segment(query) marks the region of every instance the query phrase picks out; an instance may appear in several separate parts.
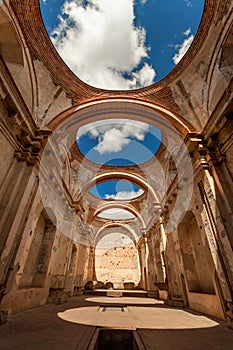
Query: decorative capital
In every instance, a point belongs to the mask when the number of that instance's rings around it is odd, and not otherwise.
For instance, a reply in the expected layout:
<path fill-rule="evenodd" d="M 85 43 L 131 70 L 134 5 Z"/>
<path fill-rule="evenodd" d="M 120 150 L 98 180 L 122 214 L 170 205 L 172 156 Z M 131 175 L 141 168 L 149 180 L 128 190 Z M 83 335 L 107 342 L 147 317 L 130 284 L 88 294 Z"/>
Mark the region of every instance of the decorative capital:
<path fill-rule="evenodd" d="M 15 156 L 18 161 L 25 161 L 30 165 L 34 165 L 36 162 L 39 156 L 40 152 L 43 147 L 45 141 L 50 133 L 51 132 L 41 132 L 37 135 L 32 137 L 29 133 L 25 133 L 25 132 L 21 130 L 21 132 L 17 137 L 17 141 L 19 142 L 20 146 L 15 151 Z"/>

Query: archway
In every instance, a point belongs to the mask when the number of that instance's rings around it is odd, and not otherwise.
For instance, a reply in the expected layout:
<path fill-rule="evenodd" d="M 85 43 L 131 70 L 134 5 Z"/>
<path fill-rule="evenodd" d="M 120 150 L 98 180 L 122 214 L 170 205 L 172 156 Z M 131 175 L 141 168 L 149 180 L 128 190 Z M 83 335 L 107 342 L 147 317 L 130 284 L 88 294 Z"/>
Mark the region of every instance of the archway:
<path fill-rule="evenodd" d="M 100 239 L 97 244 L 95 250 L 95 269 L 96 275 L 98 280 L 105 283 L 108 282 L 112 282 L 114 286 L 114 289 L 124 289 L 124 283 L 132 283 L 131 287 L 138 285 L 140 278 L 140 269 L 137 249 L 134 243 L 130 237 L 124 233 L 120 232 L 115 228 L 113 232 L 109 232 Z"/>
<path fill-rule="evenodd" d="M 125 223 L 117 222 L 111 223 L 113 222 L 109 222 L 101 227 L 97 232 L 95 236 L 94 242 L 94 246 L 96 246 L 99 242 L 100 240 L 106 236 L 106 232 L 109 231 L 109 232 L 116 231 L 116 230 L 120 233 L 122 233 L 128 236 L 134 243 L 136 245 L 138 240 L 140 236 L 131 228 L 131 226 Z"/>
<path fill-rule="evenodd" d="M 223 311 L 218 291 L 215 280 L 216 273 L 206 237 L 203 237 L 201 228 L 198 224 L 197 219 L 191 211 L 188 211 L 178 227 L 178 235 L 180 244 L 182 261 L 183 263 L 183 271 L 181 271 L 180 279 L 180 283 L 183 294 L 183 298 L 186 304 L 189 304 L 190 308 L 221 318 L 223 317 Z"/>
<path fill-rule="evenodd" d="M 118 203 L 109 203 L 102 206 L 95 211 L 93 215 L 92 220 L 93 222 L 93 219 L 103 212 L 112 209 L 118 209 L 122 211 L 125 211 L 131 214 L 132 214 L 134 220 L 137 217 L 141 224 L 141 229 L 145 229 L 146 225 L 145 226 L 145 222 L 140 214 L 133 206 L 127 203 L 125 204 L 120 202 Z"/>
<path fill-rule="evenodd" d="M 183 220 L 180 224 L 178 228 L 178 234 L 181 248 L 181 252 L 184 268 L 184 273 L 186 280 L 189 293 L 190 292 L 214 293 L 214 287 L 213 283 L 214 277 L 214 271 L 213 264 L 211 261 L 210 253 L 208 249 L 207 242 L 203 242 L 200 230 L 198 226 L 197 221 L 193 213 L 189 211 L 185 216 Z"/>
<path fill-rule="evenodd" d="M 37 221 L 35 228 L 33 232 L 31 230 L 30 235 L 32 236 L 29 253 L 28 255 L 20 281 L 20 287 L 44 287 L 45 283 L 48 278 L 48 272 L 51 256 L 52 249 L 54 242 L 56 230 L 56 219 L 53 212 L 50 208 L 45 208 L 47 210 L 43 209 Z M 52 222 L 51 217 L 53 220 Z"/>

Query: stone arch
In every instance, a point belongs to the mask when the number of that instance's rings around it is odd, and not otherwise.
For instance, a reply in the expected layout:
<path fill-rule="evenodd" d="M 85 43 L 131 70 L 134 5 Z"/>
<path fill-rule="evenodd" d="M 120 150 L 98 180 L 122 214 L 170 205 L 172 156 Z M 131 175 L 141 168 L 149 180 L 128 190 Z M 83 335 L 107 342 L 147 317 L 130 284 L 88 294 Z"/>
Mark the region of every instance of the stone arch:
<path fill-rule="evenodd" d="M 51 254 L 55 236 L 56 228 L 54 221 L 56 221 L 53 213 L 50 208 L 46 208 L 46 211 L 44 208 L 38 218 L 36 225 L 33 232 L 31 233 L 33 237 L 24 268 L 22 276 L 20 281 L 20 285 L 22 286 L 43 287 L 46 279 L 48 275 L 48 270 L 51 257 Z M 47 210 L 48 211 L 51 216 L 48 216 Z M 52 217 L 53 221 L 49 218 Z"/>
<path fill-rule="evenodd" d="M 77 248 L 76 244 L 73 243 L 71 247 L 69 261 L 69 265 L 66 276 L 65 287 L 66 290 L 68 295 L 71 296 L 74 294 L 74 290 L 75 286 L 73 282 L 75 277 L 76 264 L 77 256 Z"/>
<path fill-rule="evenodd" d="M 184 136 L 193 128 L 187 126 L 185 122 L 180 121 L 176 115 L 166 110 L 166 116 L 170 115 L 171 122 L 163 115 L 162 111 L 155 111 L 155 106 L 144 104 L 144 106 L 140 100 L 136 102 L 131 100 L 116 99 L 114 100 L 103 100 L 93 103 L 93 102 L 86 106 L 82 106 L 73 110 L 71 115 L 67 115 L 63 114 L 62 119 L 56 118 L 55 124 L 50 124 L 51 130 L 54 126 L 54 132 L 48 143 L 49 144 L 50 140 L 58 145 L 58 156 L 60 151 L 61 158 L 66 156 L 60 146 L 62 144 L 66 146 L 67 150 L 71 148 L 76 139 L 77 129 L 78 125 L 83 125 L 89 122 L 108 118 L 130 118 L 148 123 L 158 127 L 166 132 L 171 137 L 165 137 L 164 141 L 169 152 L 172 153 L 173 147 L 180 147 L 187 157 L 188 157 L 188 153 L 183 141 Z M 85 171 L 85 158 L 81 162 L 81 166 L 87 174 L 84 173 L 83 178 L 80 175 L 80 191 L 90 175 L 91 178 L 94 174 L 92 174 Z M 184 173 L 184 177 L 191 177 L 192 166 L 186 166 L 181 169 Z M 116 178 L 116 176 L 122 177 L 124 174 L 119 171 L 114 174 L 109 175 L 109 178 Z M 173 211 L 175 212 L 174 217 L 180 215 L 175 213 L 179 211 L 178 204 L 175 206 Z M 148 190 L 148 185 L 144 180 L 144 185 L 142 180 L 141 185 Z M 156 203 L 159 203 L 156 193 L 152 192 Z M 186 198 L 186 202 L 190 200 L 190 196 L 191 190 L 189 194 Z M 177 203 L 181 200 L 181 195 L 178 195 Z M 171 220 L 170 231 L 174 220 Z M 100 169 L 94 168 L 97 173 Z M 135 181 L 138 182 L 138 177 L 135 177 Z M 106 178 L 106 172 L 102 179 Z M 65 159 L 61 159 L 62 164 Z M 130 180 L 132 181 L 132 175 Z"/>
<path fill-rule="evenodd" d="M 95 236 L 94 242 L 94 246 L 96 246 L 101 239 L 106 235 L 106 231 L 109 229 L 113 228 L 113 229 L 118 227 L 118 229 L 122 230 L 122 233 L 127 235 L 134 243 L 136 246 L 138 238 L 138 236 L 132 228 L 128 225 L 124 223 L 116 222 L 118 223 L 108 223 L 106 224 L 98 230 Z M 110 231 L 109 233 L 111 233 Z M 121 233 L 120 231 L 119 233 Z"/>
<path fill-rule="evenodd" d="M 120 232 L 114 227 L 112 232 L 105 229 L 105 233 L 100 237 L 97 244 L 95 248 L 95 275 L 97 279 L 103 282 L 112 282 L 115 288 L 124 288 L 124 282 L 133 282 L 134 286 L 138 284 L 140 280 L 141 269 L 140 268 L 139 258 L 137 246 L 130 235 L 125 232 Z M 98 247 L 98 243 L 109 235 L 126 235 L 131 241 L 124 244 L 108 246 L 104 247 Z"/>
<path fill-rule="evenodd" d="M 198 226 L 197 220 L 192 211 L 188 211 L 182 221 L 178 227 L 178 236 L 180 244 L 181 252 L 182 259 L 184 268 L 184 274 L 189 292 L 193 292 L 206 293 L 214 294 L 214 271 L 213 264 L 210 263 L 210 252 L 208 248 L 208 243 L 203 241 L 200 230 Z"/>
<path fill-rule="evenodd" d="M 109 170 L 96 175 L 96 176 L 91 179 L 88 180 L 84 185 L 82 189 L 82 193 L 86 192 L 95 185 L 97 185 L 100 183 L 107 181 L 119 179 L 122 180 L 126 180 L 136 185 L 137 185 L 150 195 L 155 203 L 159 203 L 159 199 L 156 193 L 153 188 L 148 182 L 147 180 L 137 174 L 135 174 L 132 172 L 125 171 L 121 171 Z"/>
<path fill-rule="evenodd" d="M 96 216 L 97 216 L 102 212 L 109 209 L 117 208 L 125 210 L 131 213 L 138 218 L 141 223 L 142 229 L 145 229 L 146 227 L 145 223 L 142 217 L 138 212 L 132 205 L 128 204 L 121 203 L 117 202 L 119 203 L 108 203 L 102 206 L 95 211 L 92 217 L 92 222 Z"/>
<path fill-rule="evenodd" d="M 157 281 L 155 282 L 164 283 L 166 278 L 165 264 L 165 260 L 164 251 L 162 251 L 161 247 L 161 243 L 158 239 L 155 243 L 154 249 L 154 253 L 156 264 L 156 273 Z"/>
<path fill-rule="evenodd" d="M 72 247 L 70 257 L 69 271 L 70 272 L 68 273 L 73 275 L 75 268 L 75 263 L 77 252 L 77 248 L 75 244 L 73 244 Z"/>
<path fill-rule="evenodd" d="M 153 104 L 140 99 L 120 98 L 120 96 L 114 99 L 108 98 L 98 100 L 70 108 L 62 112 L 54 118 L 48 123 L 48 127 L 53 131 L 54 131 L 62 126 L 76 134 L 78 128 L 87 124 L 97 121 L 107 119 L 130 119 L 143 122 L 153 126 L 159 129 L 166 134 L 174 137 L 177 132 L 184 137 L 187 133 L 194 132 L 195 128 L 191 125 L 189 121 L 185 119 L 176 113 L 169 110 L 169 109 L 158 104 Z"/>

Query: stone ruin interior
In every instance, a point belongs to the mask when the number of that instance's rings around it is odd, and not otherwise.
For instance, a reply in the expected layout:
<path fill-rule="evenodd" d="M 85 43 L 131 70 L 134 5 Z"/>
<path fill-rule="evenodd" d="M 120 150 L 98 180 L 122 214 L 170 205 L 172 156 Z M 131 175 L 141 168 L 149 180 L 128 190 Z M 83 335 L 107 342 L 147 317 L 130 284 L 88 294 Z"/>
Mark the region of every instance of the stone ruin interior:
<path fill-rule="evenodd" d="M 114 91 L 95 88 L 84 83 L 68 69 L 52 45 L 41 19 L 38 0 L 5 0 L 0 2 L 0 200 L 0 304 L 1 328 L 10 327 L 10 319 L 29 310 L 62 305 L 64 312 L 66 302 L 91 295 L 121 298 L 128 291 L 133 298 L 145 294 L 148 300 L 157 300 L 170 310 L 189 310 L 223 322 L 227 335 L 232 338 L 233 318 L 233 151 L 233 52 L 232 1 L 206 0 L 201 23 L 194 41 L 187 53 L 172 71 L 161 81 L 149 87 L 128 91 Z M 161 130 L 162 142 L 157 152 L 147 161 L 139 165 L 119 166 L 95 163 L 83 155 L 74 141 L 79 128 L 93 122 L 112 118 L 118 118 L 145 122 Z M 128 181 L 142 189 L 142 195 L 130 200 L 109 200 L 93 196 L 89 191 L 94 186 L 111 180 Z M 100 214 L 113 208 L 127 211 L 132 217 L 123 220 L 107 218 Z M 142 346 L 128 324 L 130 335 L 134 334 L 134 347 L 127 346 L 121 349 L 156 349 L 155 345 Z M 109 243 L 117 233 L 121 244 L 103 249 L 101 242 Z M 42 345 L 27 347 L 31 349 L 53 349 Z M 86 308 L 86 312 L 95 327 L 95 318 Z M 67 348 L 88 349 L 81 342 L 79 347 Z M 103 332 L 104 327 L 97 330 L 100 339 Z M 92 349 L 106 349 L 103 345 Z M 122 343 L 124 337 L 118 329 Z M 105 316 L 109 308 L 105 305 Z M 82 338 L 88 339 L 88 333 Z"/>

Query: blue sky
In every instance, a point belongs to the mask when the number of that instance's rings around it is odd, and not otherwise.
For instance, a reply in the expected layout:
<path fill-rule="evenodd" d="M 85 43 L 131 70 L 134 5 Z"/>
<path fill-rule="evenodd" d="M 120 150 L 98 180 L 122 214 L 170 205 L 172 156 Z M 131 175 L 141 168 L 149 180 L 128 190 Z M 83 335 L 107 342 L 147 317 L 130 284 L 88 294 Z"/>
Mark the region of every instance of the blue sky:
<path fill-rule="evenodd" d="M 199 25 L 203 9 L 204 1 L 202 0 L 192 0 L 188 1 L 180 0 L 151 0 L 142 5 L 140 0 L 136 0 L 139 5 L 135 7 L 136 23 L 146 28 L 147 34 L 147 42 L 151 48 L 149 54 L 149 62 L 155 67 L 156 73 L 155 81 L 158 81 L 166 75 L 175 65 L 173 58 L 179 51 L 179 45 L 196 33 Z"/>
<path fill-rule="evenodd" d="M 44 22 L 55 46 L 69 67 L 84 81 L 94 86 L 111 89 L 129 89 L 142 87 L 158 81 L 168 73 L 182 57 L 192 42 L 200 21 L 203 9 L 204 0 L 66 0 L 41 0 L 41 10 Z"/>
<path fill-rule="evenodd" d="M 100 198 L 103 198 L 112 200 L 120 198 L 121 199 L 129 199 L 135 198 L 141 195 L 144 191 L 137 186 L 127 181 L 121 180 L 110 180 L 112 181 L 107 181 L 97 185 L 93 187 L 90 191 L 90 193 Z"/>

